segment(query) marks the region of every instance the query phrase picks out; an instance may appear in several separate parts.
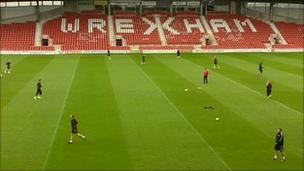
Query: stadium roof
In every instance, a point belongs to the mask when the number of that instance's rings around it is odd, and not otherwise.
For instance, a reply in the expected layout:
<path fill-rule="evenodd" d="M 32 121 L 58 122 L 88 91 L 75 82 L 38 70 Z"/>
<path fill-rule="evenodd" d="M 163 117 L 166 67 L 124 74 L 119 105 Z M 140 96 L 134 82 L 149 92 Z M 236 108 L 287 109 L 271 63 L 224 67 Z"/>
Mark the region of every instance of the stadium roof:
<path fill-rule="evenodd" d="M 269 2 L 284 3 L 297 3 L 304 4 L 304 1 L 302 0 L 237 0 L 239 1 L 254 2 Z M 28 0 L 0 0 L 0 2 L 10 2 L 25 1 L 30 1 Z M 216 1 L 220 1 L 224 2 L 225 1 L 230 1 L 228 0 L 214 0 Z M 187 0 L 171 0 L 174 1 L 189 1 Z M 48 0 L 37 0 L 40 1 L 50 1 Z M 160 0 L 156 0 L 154 1 L 158 1 Z M 141 0 L 144 1 L 146 0 Z M 206 0 L 202 0 L 204 1 Z"/>
<path fill-rule="evenodd" d="M 236 0 L 238 1 L 253 2 L 268 2 L 283 3 L 304 3 L 304 1 L 302 0 Z M 214 0 L 217 1 L 229 1 L 227 0 Z"/>

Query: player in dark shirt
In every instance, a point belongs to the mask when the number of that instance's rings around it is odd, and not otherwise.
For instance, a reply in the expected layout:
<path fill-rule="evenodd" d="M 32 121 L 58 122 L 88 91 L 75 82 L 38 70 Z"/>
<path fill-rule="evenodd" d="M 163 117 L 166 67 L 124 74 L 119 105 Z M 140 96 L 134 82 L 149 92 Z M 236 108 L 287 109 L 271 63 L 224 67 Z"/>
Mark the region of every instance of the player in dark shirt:
<path fill-rule="evenodd" d="M 8 61 L 6 63 L 6 68 L 4 72 L 5 73 L 10 74 L 11 72 L 11 63 L 12 62 Z"/>
<path fill-rule="evenodd" d="M 266 84 L 266 90 L 267 98 L 270 98 L 272 95 L 272 84 L 270 80 L 268 80 Z"/>
<path fill-rule="evenodd" d="M 178 51 L 177 49 L 177 58 L 180 58 L 180 54 L 181 54 L 179 49 Z"/>
<path fill-rule="evenodd" d="M 145 64 L 146 57 L 145 56 L 145 55 L 142 56 L 142 60 L 141 64 Z"/>
<path fill-rule="evenodd" d="M 274 151 L 275 150 L 274 160 L 277 160 L 278 156 L 279 151 L 282 155 L 282 161 L 285 161 L 286 157 L 285 159 L 284 146 L 284 136 L 283 132 L 281 128 L 279 128 L 278 127 L 277 132 L 275 139 Z"/>
<path fill-rule="evenodd" d="M 258 75 L 261 75 L 264 69 L 264 67 L 261 61 L 259 64 L 259 70 Z"/>
<path fill-rule="evenodd" d="M 70 137 L 69 144 L 72 144 L 73 140 L 73 136 L 75 135 L 80 137 L 85 140 L 86 140 L 86 137 L 78 132 L 78 122 L 75 116 L 76 115 L 71 115 L 71 121 L 70 119 L 71 129 L 71 133 Z"/>
<path fill-rule="evenodd" d="M 219 63 L 217 57 L 215 55 L 213 63 L 214 63 L 214 64 L 213 68 L 216 69 L 220 69 Z"/>
<path fill-rule="evenodd" d="M 111 54 L 109 49 L 107 52 L 108 59 L 111 60 Z"/>
<path fill-rule="evenodd" d="M 42 83 L 40 78 L 37 83 L 37 88 L 36 93 L 34 97 L 34 100 L 41 99 L 42 93 Z"/>

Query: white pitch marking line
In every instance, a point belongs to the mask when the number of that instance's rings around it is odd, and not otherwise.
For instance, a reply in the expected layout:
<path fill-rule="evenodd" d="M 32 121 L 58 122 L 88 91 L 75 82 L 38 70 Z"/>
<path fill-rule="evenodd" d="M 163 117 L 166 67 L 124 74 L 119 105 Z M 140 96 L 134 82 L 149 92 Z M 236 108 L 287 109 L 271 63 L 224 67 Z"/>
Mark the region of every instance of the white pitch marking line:
<path fill-rule="evenodd" d="M 54 141 L 58 130 L 59 125 L 63 115 L 63 113 L 66 103 L 71 87 L 72 83 L 74 79 L 75 73 L 78 66 L 79 60 L 80 57 L 79 56 L 74 67 L 73 74 L 72 72 L 72 77 L 69 84 L 67 93 L 66 94 L 64 98 L 64 102 L 62 106 L 61 107 L 61 114 L 57 122 L 57 123 L 54 133 L 52 137 L 51 143 L 48 150 L 46 158 L 43 165 L 43 169 L 42 170 L 44 171 L 48 161 L 51 150 L 53 146 Z"/>

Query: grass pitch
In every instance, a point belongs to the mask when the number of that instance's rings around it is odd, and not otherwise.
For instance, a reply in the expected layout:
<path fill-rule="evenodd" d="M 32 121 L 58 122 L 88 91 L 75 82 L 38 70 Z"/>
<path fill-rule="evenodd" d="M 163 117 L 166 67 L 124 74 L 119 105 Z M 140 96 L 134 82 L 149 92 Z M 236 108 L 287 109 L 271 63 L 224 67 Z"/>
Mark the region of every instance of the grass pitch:
<path fill-rule="evenodd" d="M 68 170 L 143 169 L 166 169 L 239 170 L 303 170 L 303 56 L 299 53 L 266 54 L 251 53 L 249 54 L 218 54 L 221 70 L 213 70 L 213 54 L 182 54 L 182 59 L 177 59 L 175 55 L 147 55 L 146 65 L 141 65 L 141 58 L 140 54 L 112 55 L 112 61 L 103 55 L 67 55 L 45 56 L 1 56 L 1 74 L 8 59 L 12 62 L 12 74 L 4 76 L 1 80 L 1 170 Z M 285 138 L 287 161 L 272 161 L 275 131 L 277 127 L 282 127 L 285 133 Z M 87 136 L 87 141 L 75 138 L 72 145 L 68 144 L 70 129 L 69 116 L 72 112 L 76 114 L 79 122 L 79 131 Z M 36 83 L 40 77 L 43 81 L 43 95 L 41 100 L 34 102 L 33 97 L 36 90 Z M 273 96 L 270 100 L 265 97 L 265 88 L 267 79 L 273 81 Z M 206 66 L 210 69 L 209 84 L 201 86 L 201 73 Z M 265 66 L 265 70 L 261 77 L 257 75 L 260 60 Z M 204 108 L 211 105 L 214 109 Z"/>

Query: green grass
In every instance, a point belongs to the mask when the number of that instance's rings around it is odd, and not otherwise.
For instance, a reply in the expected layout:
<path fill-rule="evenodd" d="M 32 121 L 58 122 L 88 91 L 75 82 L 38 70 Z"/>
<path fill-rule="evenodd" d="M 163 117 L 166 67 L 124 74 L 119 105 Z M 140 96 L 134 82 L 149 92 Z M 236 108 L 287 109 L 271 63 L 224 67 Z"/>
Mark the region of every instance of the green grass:
<path fill-rule="evenodd" d="M 98 55 L 18 56 L 1 56 L 1 73 L 3 73 L 6 61 L 10 60 L 13 65 L 12 75 L 5 74 L 1 81 L 1 170 L 100 170 L 163 169 L 236 170 L 303 170 L 303 56 L 298 53 L 276 53 L 272 54 L 256 53 L 241 54 L 218 54 L 221 70 L 212 70 L 213 54 L 183 54 L 181 59 L 177 59 L 175 55 L 147 55 L 147 65 L 140 65 L 141 56 L 137 54 L 121 55 L 113 55 L 110 62 L 106 56 Z M 287 161 L 272 161 L 275 131 L 277 127 L 282 127 L 285 133 Z M 87 136 L 87 142 L 75 137 L 72 145 L 67 144 L 70 133 L 69 115 L 75 113 L 79 122 L 79 130 Z M 37 81 L 40 77 L 43 82 L 43 98 L 37 102 L 33 100 Z M 273 96 L 270 100 L 265 97 L 265 85 L 267 80 L 273 80 Z M 201 85 L 201 74 L 205 66 L 210 69 L 209 85 Z M 257 75 L 257 65 L 261 61 L 265 64 L 265 70 L 262 76 Z M 203 106 L 214 106 L 215 110 L 205 110 Z M 216 116 L 221 121 L 215 121 Z M 186 87 L 189 91 L 185 92 Z"/>

